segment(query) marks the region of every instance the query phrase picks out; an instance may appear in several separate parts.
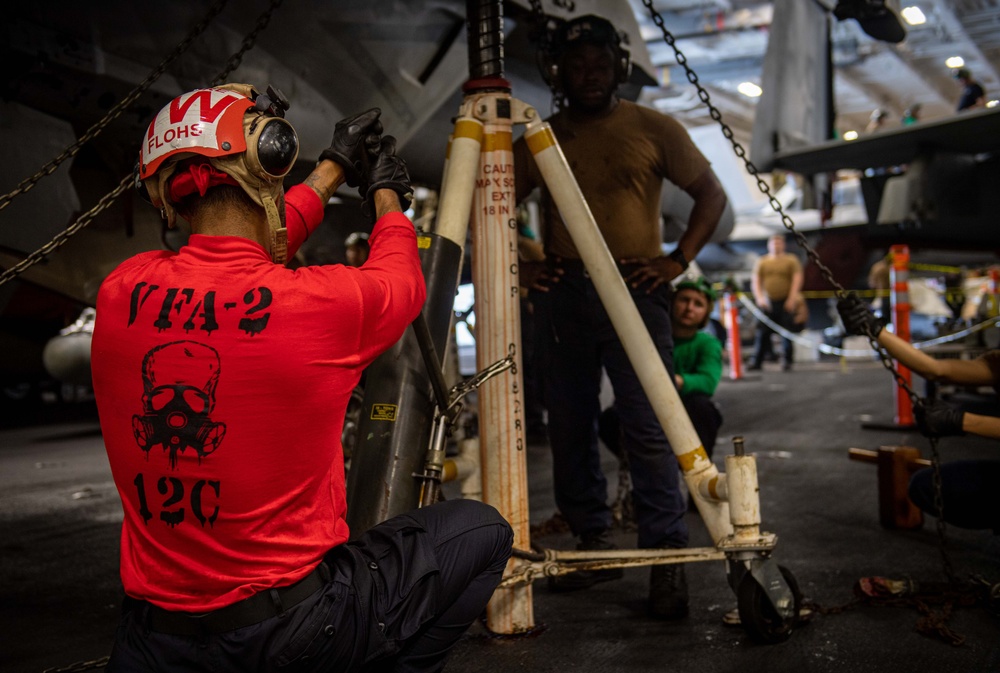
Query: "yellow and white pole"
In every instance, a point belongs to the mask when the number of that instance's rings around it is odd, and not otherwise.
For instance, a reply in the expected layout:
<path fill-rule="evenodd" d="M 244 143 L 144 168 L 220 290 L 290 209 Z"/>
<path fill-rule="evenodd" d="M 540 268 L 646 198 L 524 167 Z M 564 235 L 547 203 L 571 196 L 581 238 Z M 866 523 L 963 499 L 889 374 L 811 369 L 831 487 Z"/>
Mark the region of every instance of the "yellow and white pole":
<path fill-rule="evenodd" d="M 472 273 L 475 296 L 477 369 L 481 370 L 513 354 L 515 366 L 486 381 L 478 390 L 480 452 L 483 474 L 483 500 L 497 508 L 513 527 L 515 548 L 530 549 L 530 541 L 521 362 L 521 330 L 517 243 L 518 225 L 515 203 L 512 143 L 511 98 L 509 90 L 496 89 L 482 93 L 475 101 L 476 114 L 485 122 L 482 148 L 472 203 Z M 487 625 L 494 632 L 506 634 L 524 633 L 534 628 L 531 585 L 502 587 L 495 592 L 487 610 Z M 448 174 L 453 174 L 458 168 L 451 166 Z M 512 558 L 507 571 L 515 566 Z"/>
<path fill-rule="evenodd" d="M 661 359 L 578 185 L 548 123 L 536 117 L 528 123 L 525 135 L 526 142 L 566 225 L 656 415 L 676 455 L 686 482 L 708 530 L 716 544 L 733 533 L 728 502 L 707 499 L 699 486 L 700 482 L 717 479 L 719 472 L 709 459 L 685 410 L 675 386 Z"/>
<path fill-rule="evenodd" d="M 449 141 L 442 183 L 439 211 L 435 228 L 435 233 L 454 242 L 464 249 L 469 229 L 469 221 L 476 179 L 480 168 L 480 158 L 483 135 L 483 123 L 468 113 L 468 108 L 471 103 L 467 102 L 462 107 Z"/>

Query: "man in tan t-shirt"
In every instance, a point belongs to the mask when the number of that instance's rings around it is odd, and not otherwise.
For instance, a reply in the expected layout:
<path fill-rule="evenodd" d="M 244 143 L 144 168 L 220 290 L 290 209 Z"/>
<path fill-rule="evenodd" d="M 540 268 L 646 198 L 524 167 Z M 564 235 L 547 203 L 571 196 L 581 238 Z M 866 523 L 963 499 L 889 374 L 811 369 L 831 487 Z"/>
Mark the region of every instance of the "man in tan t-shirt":
<path fill-rule="evenodd" d="M 757 260 L 752 273 L 752 290 L 756 304 L 765 314 L 768 320 L 787 330 L 794 328 L 795 314 L 804 300 L 801 294 L 803 278 L 802 266 L 796 256 L 786 252 L 784 234 L 774 234 L 768 240 L 768 253 Z M 749 370 L 760 370 L 765 359 L 772 355 L 772 335 L 774 331 L 762 320 L 756 331 L 753 359 Z M 793 343 L 788 337 L 782 337 L 783 349 L 783 370 L 791 369 L 793 360 Z"/>
<path fill-rule="evenodd" d="M 628 57 L 612 24 L 591 14 L 566 21 L 557 31 L 552 76 L 567 105 L 548 120 L 588 205 L 668 372 L 674 374 L 671 324 L 672 280 L 681 274 L 711 237 L 726 205 L 726 196 L 711 166 L 679 122 L 654 110 L 617 97 L 617 86 L 628 78 Z M 632 478 L 639 548 L 687 547 L 688 532 L 676 458 L 563 220 L 546 188 L 523 137 L 514 146 L 516 192 L 519 202 L 540 186 L 545 261 L 520 263 L 520 283 L 530 289 L 535 321 L 543 400 L 547 411 L 556 504 L 584 551 L 610 548 L 611 511 L 607 504 L 608 486 L 601 465 L 597 431 L 603 370 L 613 386 Z M 688 592 L 682 564 L 652 566 L 648 606 L 654 617 L 680 619 L 688 614 Z M 660 228 L 660 197 L 664 179 L 671 181 L 695 200 L 686 229 L 671 255 L 663 255 Z M 563 592 L 622 577 L 620 568 L 576 572 L 550 578 L 550 589 Z"/>

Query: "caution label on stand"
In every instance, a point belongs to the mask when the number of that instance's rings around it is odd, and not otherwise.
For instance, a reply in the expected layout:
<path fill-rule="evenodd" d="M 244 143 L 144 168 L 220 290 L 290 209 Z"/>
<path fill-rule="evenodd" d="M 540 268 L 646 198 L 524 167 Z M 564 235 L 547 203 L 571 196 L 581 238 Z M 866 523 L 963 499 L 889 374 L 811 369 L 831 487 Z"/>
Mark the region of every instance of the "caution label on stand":
<path fill-rule="evenodd" d="M 373 404 L 371 414 L 371 419 L 374 420 L 395 422 L 396 418 L 398 406 L 394 404 Z"/>

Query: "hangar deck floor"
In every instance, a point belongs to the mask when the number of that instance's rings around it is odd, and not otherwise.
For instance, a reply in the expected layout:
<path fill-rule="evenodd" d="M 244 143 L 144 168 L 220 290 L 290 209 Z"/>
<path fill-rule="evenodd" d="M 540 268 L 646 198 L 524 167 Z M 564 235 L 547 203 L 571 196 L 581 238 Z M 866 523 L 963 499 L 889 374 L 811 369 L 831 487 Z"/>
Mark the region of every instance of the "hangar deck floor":
<path fill-rule="evenodd" d="M 965 641 L 957 646 L 916 632 L 920 612 L 913 604 L 893 607 L 864 605 L 838 613 L 819 612 L 784 643 L 770 646 L 753 645 L 742 628 L 723 625 L 722 616 L 736 604 L 720 561 L 688 565 L 692 614 L 682 622 L 666 623 L 647 618 L 643 610 L 649 569 L 626 569 L 624 579 L 571 594 L 551 594 L 543 580 L 533 586 L 533 606 L 540 633 L 531 637 L 496 639 L 477 623 L 458 646 L 447 669 L 453 673 L 581 671 L 643 673 L 649 671 L 773 673 L 842 671 L 873 672 L 995 673 L 1000 670 L 1000 620 L 981 606 L 956 608 L 947 625 Z M 892 380 L 877 362 L 821 362 L 799 364 L 789 373 L 770 365 L 737 381 L 724 380 L 717 395 L 726 419 L 715 454 L 720 464 L 733 435 L 745 436 L 747 450 L 757 454 L 764 530 L 779 534 L 775 558 L 792 571 L 807 599 L 826 609 L 848 604 L 856 580 L 873 575 L 940 583 L 944 577 L 933 519 L 917 530 L 887 530 L 878 524 L 876 466 L 848 459 L 848 449 L 909 444 L 928 452 L 927 441 L 914 431 L 864 429 L 862 421 L 892 422 Z M 118 610 L 117 539 L 121 513 L 95 418 L 0 430 L 0 626 L 0 671 L 34 673 L 99 659 L 109 652 Z M 1000 535 L 948 528 L 948 554 L 960 580 L 976 573 L 1000 582 Z M 531 523 L 540 524 L 553 515 L 548 447 L 528 446 Z M 997 444 L 966 437 L 941 440 L 944 459 L 989 455 Z M 707 545 L 707 535 L 697 513 L 688 513 L 693 546 Z M 570 548 L 572 541 L 567 533 L 551 533 L 536 540 L 547 547 Z M 616 530 L 619 546 L 633 546 L 634 534 Z M 615 459 L 606 452 L 608 472 L 616 471 Z"/>

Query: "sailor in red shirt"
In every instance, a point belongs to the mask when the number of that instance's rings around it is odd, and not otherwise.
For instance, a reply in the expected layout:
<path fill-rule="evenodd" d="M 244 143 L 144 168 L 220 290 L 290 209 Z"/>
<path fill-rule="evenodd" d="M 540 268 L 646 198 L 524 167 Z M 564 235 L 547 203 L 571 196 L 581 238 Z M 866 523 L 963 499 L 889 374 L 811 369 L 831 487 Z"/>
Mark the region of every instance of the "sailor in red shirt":
<path fill-rule="evenodd" d="M 471 500 L 442 503 L 380 524 L 349 545 L 341 433 L 347 402 L 365 366 L 396 342 L 421 309 L 426 294 L 412 222 L 401 212 L 411 190 L 404 162 L 394 154 L 394 139 L 382 137 L 377 108 L 337 123 L 333 142 L 304 183 L 283 191 L 282 180 L 296 160 L 299 146 L 280 93 L 236 84 L 192 91 L 169 103 L 152 122 L 141 148 L 136 181 L 172 226 L 178 214 L 191 223 L 192 235 L 182 250 L 145 252 L 125 261 L 106 278 L 99 292 L 92 351 L 94 387 L 108 456 L 125 512 L 121 542 L 121 575 L 127 599 L 108 670 L 267 670 L 299 661 L 309 670 L 353 670 L 367 662 L 391 657 L 405 670 L 439 670 L 451 646 L 480 613 L 499 580 L 510 551 L 511 529 L 493 508 Z M 322 221 L 324 205 L 346 179 L 378 217 L 370 238 L 371 256 L 360 268 L 337 265 L 289 269 L 283 264 Z"/>

